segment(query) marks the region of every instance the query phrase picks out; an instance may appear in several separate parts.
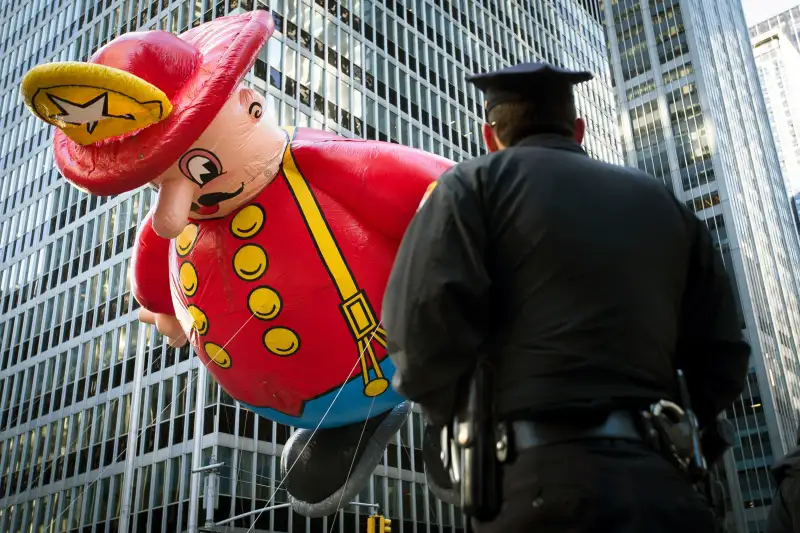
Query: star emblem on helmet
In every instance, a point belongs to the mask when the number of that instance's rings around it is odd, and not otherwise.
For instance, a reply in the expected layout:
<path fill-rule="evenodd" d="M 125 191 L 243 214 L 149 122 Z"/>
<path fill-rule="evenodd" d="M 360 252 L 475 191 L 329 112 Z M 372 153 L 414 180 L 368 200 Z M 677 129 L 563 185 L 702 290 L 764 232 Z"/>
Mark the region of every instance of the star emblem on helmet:
<path fill-rule="evenodd" d="M 84 103 L 72 102 L 49 93 L 46 94 L 50 100 L 58 109 L 60 113 L 47 117 L 53 120 L 58 120 L 70 125 L 86 125 L 86 129 L 89 134 L 93 133 L 99 121 L 109 118 L 115 118 L 127 120 L 136 120 L 132 114 L 114 115 L 108 113 L 108 92 L 104 92 Z"/>

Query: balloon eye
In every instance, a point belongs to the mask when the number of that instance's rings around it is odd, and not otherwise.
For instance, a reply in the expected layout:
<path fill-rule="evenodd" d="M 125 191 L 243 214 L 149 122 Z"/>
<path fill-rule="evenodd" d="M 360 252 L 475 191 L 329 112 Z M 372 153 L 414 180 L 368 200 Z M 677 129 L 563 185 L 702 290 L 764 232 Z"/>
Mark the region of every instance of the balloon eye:
<path fill-rule="evenodd" d="M 254 102 L 249 105 L 248 113 L 257 119 L 261 118 L 263 111 L 262 105 L 258 102 Z"/>
<path fill-rule="evenodd" d="M 193 149 L 183 155 L 179 163 L 179 167 L 182 174 L 197 184 L 202 187 L 223 173 L 222 165 L 218 157 L 213 153 L 207 150 L 201 149 Z"/>

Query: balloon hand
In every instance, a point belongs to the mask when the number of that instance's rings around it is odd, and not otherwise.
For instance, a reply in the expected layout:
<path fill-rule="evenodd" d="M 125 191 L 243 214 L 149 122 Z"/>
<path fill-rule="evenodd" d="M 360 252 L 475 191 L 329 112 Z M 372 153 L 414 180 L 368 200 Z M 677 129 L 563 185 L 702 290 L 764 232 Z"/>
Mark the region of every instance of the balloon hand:
<path fill-rule="evenodd" d="M 166 337 L 170 346 L 175 347 L 183 347 L 187 342 L 187 337 L 178 319 L 174 316 L 152 312 L 141 307 L 138 314 L 138 318 L 141 322 L 155 325 L 160 334 Z"/>

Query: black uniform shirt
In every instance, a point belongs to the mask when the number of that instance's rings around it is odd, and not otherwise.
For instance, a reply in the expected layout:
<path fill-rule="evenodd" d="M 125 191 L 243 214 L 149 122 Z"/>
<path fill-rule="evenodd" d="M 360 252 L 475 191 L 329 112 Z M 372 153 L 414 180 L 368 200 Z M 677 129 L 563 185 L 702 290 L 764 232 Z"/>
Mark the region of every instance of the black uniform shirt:
<path fill-rule="evenodd" d="M 577 143 L 567 137 L 547 134 L 531 136 L 513 147 L 457 165 L 443 175 L 407 230 L 386 290 L 382 315 L 389 336 L 391 357 L 398 369 L 393 384 L 402 395 L 421 404 L 429 420 L 442 425 L 453 415 L 458 381 L 468 374 L 478 357 L 487 356 L 496 367 L 498 411 L 503 415 L 533 416 L 570 405 L 642 402 L 675 397 L 675 366 L 684 367 L 700 422 L 707 422 L 736 398 L 744 386 L 749 348 L 742 338 L 731 287 L 705 226 L 658 181 L 639 170 L 611 165 L 591 159 Z"/>

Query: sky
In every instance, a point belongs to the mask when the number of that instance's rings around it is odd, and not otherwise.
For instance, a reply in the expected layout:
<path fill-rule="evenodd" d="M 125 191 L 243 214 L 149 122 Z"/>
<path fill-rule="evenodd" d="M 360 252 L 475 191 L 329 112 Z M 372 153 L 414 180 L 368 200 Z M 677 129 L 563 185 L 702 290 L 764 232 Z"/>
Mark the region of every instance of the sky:
<path fill-rule="evenodd" d="M 741 0 L 742 2 L 748 27 L 752 26 L 770 17 L 792 8 L 796 6 L 800 5 L 800 0 Z M 728 0 L 719 0 L 722 1 L 730 1 Z"/>

